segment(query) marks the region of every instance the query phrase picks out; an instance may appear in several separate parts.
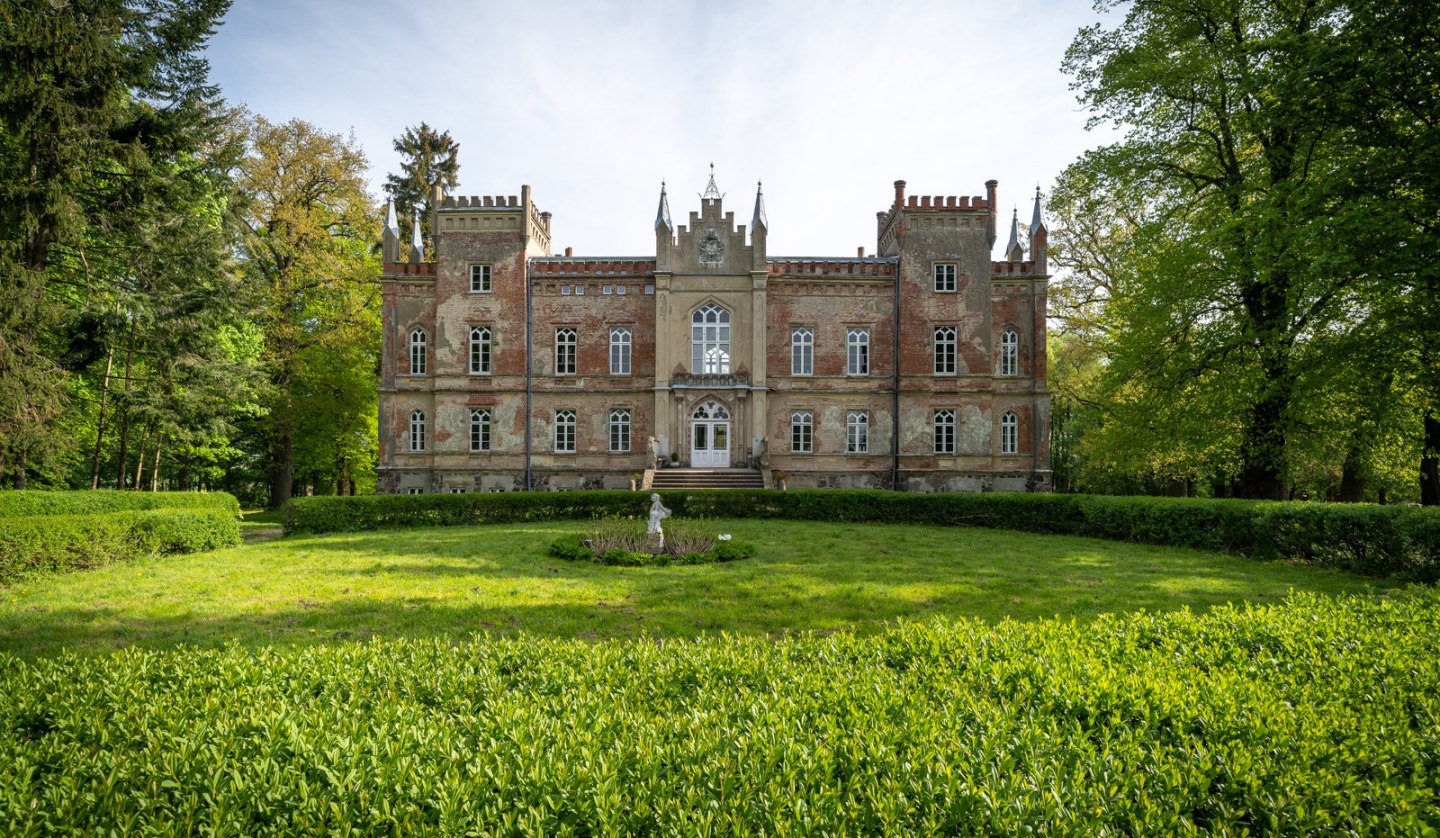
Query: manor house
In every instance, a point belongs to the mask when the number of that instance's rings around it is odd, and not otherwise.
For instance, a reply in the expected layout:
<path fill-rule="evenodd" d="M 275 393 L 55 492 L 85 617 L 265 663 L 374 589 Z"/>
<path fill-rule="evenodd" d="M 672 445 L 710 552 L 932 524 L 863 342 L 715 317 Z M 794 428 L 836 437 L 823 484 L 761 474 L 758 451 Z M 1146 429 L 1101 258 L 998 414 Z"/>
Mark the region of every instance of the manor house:
<path fill-rule="evenodd" d="M 434 261 L 424 260 L 418 236 L 403 259 L 392 205 L 383 238 L 383 351 L 379 406 L 379 491 L 389 493 L 502 491 L 528 489 L 630 488 L 633 476 L 668 478 L 691 469 L 748 470 L 759 483 L 796 487 L 889 487 L 914 491 L 1047 490 L 1050 486 L 1046 376 L 1047 235 L 1037 189 L 1032 222 L 1023 228 L 1015 212 L 1003 260 L 991 259 L 997 231 L 997 182 L 990 180 L 982 196 L 907 196 L 905 181 L 895 182 L 893 200 L 877 217 L 877 246 L 870 256 L 800 257 L 770 256 L 764 194 L 758 189 L 748 228 L 726 210 L 712 170 L 709 185 L 685 223 L 674 224 L 663 184 L 654 225 L 655 252 L 643 257 L 553 255 L 551 214 L 538 210 L 526 185 L 517 196 L 433 196 Z"/>

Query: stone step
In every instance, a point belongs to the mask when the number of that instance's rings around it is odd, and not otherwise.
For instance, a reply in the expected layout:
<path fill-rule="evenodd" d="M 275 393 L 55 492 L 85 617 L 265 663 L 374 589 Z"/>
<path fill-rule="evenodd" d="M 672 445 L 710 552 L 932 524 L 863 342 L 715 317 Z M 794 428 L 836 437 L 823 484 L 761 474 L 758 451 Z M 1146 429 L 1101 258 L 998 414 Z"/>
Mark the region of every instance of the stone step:
<path fill-rule="evenodd" d="M 743 488 L 763 488 L 763 477 L 757 469 L 732 468 L 728 469 L 710 468 L 668 468 L 654 472 L 652 488 L 657 489 Z"/>

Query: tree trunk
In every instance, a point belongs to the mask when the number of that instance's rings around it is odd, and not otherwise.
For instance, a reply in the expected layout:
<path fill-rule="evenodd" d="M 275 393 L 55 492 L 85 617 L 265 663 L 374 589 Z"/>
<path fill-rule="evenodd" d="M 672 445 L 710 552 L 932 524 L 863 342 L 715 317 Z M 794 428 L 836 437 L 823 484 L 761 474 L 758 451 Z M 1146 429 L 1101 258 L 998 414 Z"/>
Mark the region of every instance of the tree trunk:
<path fill-rule="evenodd" d="M 1288 388 L 1283 391 L 1273 386 L 1271 391 L 1262 396 L 1252 409 L 1249 423 L 1245 429 L 1241 445 L 1242 467 L 1240 481 L 1241 496 L 1252 499 L 1283 500 L 1287 496 L 1286 483 L 1286 437 L 1284 424 L 1289 398 Z"/>
<path fill-rule="evenodd" d="M 141 439 L 137 451 L 137 466 L 134 479 L 133 486 L 136 491 L 141 491 L 143 486 L 143 468 L 145 460 L 145 454 L 146 446 L 149 441 L 150 428 L 148 426 L 143 430 Z"/>
<path fill-rule="evenodd" d="M 294 456 L 294 435 L 292 429 L 283 424 L 276 431 L 270 453 L 270 492 L 268 509 L 278 509 L 292 497 Z"/>
<path fill-rule="evenodd" d="M 129 415 L 127 411 L 122 413 L 117 472 L 117 490 L 123 490 L 125 486 L 128 449 Z M 131 350 L 127 348 L 124 367 L 124 382 L 123 395 L 128 396 L 130 390 Z"/>
<path fill-rule="evenodd" d="M 1424 419 L 1424 443 L 1420 465 L 1420 497 L 1422 506 L 1440 506 L 1440 413 L 1429 413 Z"/>
<path fill-rule="evenodd" d="M 1367 480 L 1364 473 L 1363 458 L 1358 444 L 1359 440 L 1358 435 L 1351 440 L 1342 469 L 1342 474 L 1338 497 L 1338 501 L 1346 503 L 1358 503 L 1364 501 Z"/>
<path fill-rule="evenodd" d="M 150 491 L 153 493 L 158 490 L 158 473 L 164 437 L 161 435 L 157 436 L 154 462 L 152 467 Z"/>
<path fill-rule="evenodd" d="M 189 469 L 190 457 L 187 455 L 181 457 L 179 461 L 178 488 L 181 491 L 188 491 L 190 487 L 189 484 Z"/>
<path fill-rule="evenodd" d="M 13 475 L 13 488 L 16 490 L 24 490 L 26 487 L 26 456 L 22 451 L 18 456 L 17 461 Z"/>
<path fill-rule="evenodd" d="M 92 490 L 99 488 L 100 480 L 100 461 L 105 427 L 106 411 L 113 361 L 114 348 L 112 344 L 107 351 L 107 364 L 102 386 L 102 395 L 99 406 L 95 444 L 92 459 Z"/>

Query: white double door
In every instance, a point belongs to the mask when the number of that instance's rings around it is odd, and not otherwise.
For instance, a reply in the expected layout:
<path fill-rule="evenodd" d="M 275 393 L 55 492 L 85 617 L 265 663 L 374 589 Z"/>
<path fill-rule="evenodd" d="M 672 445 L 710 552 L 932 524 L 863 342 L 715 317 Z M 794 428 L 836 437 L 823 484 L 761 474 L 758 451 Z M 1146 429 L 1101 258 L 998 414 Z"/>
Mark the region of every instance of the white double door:
<path fill-rule="evenodd" d="M 691 414 L 691 468 L 728 468 L 730 464 L 729 436 L 730 428 L 730 417 L 724 407 L 714 402 L 705 402 Z"/>

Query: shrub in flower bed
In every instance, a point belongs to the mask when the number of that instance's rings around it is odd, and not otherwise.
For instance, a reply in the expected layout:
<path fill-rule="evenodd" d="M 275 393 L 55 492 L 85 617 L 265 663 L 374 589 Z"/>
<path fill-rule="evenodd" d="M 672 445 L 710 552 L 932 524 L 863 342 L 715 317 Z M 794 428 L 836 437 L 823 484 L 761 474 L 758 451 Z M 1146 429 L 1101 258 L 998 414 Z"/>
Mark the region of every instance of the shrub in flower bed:
<path fill-rule="evenodd" d="M 1440 580 L 1440 510 L 1368 505 L 1042 494 L 982 493 L 922 494 L 867 490 L 696 490 L 661 492 L 664 504 L 678 517 L 769 518 L 869 523 L 935 524 L 985 527 L 1227 551 L 1266 560 L 1292 560 L 1359 573 L 1433 583 Z M 287 508 L 286 531 L 330 532 L 407 526 L 498 523 L 638 514 L 646 506 L 635 493 L 619 491 L 478 494 L 312 498 L 297 499 Z"/>
<path fill-rule="evenodd" d="M 81 515 L 40 515 L 0 518 L 0 584 L 7 584 L 39 573 L 71 571 L 98 567 L 151 554 L 203 551 L 236 544 L 241 542 L 238 517 L 226 509 L 217 507 L 139 510 Z"/>
<path fill-rule="evenodd" d="M 585 533 L 562 537 L 551 544 L 548 554 L 561 559 L 591 561 L 608 565 L 637 566 L 657 566 L 734 561 L 754 556 L 755 545 L 730 540 L 728 534 L 716 534 L 713 527 L 706 522 L 670 519 L 664 525 L 665 543 L 660 553 L 651 552 L 656 541 L 646 533 L 646 521 L 617 517 L 600 519 Z"/>
<path fill-rule="evenodd" d="M 1440 593 L 1420 589 L 1397 597 L 1295 597 L 1282 605 L 1161 614 L 1107 615 L 1089 623 L 932 621 L 901 624 L 874 636 L 723 637 L 593 644 L 542 639 L 407 640 L 291 649 L 140 651 L 24 662 L 0 655 L 0 829 L 9 834 L 529 834 L 853 834 L 1041 835 L 1310 834 L 1426 835 L 1440 823 Z"/>
<path fill-rule="evenodd" d="M 103 490 L 66 491 L 0 491 L 0 518 L 15 516 L 97 514 L 136 510 L 169 509 L 221 509 L 229 512 L 238 519 L 241 513 L 240 505 L 233 495 L 223 492 L 150 492 Z"/>

